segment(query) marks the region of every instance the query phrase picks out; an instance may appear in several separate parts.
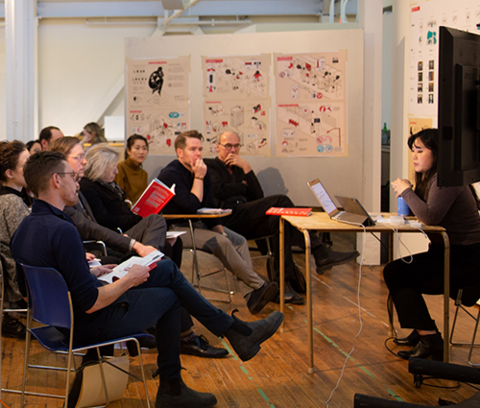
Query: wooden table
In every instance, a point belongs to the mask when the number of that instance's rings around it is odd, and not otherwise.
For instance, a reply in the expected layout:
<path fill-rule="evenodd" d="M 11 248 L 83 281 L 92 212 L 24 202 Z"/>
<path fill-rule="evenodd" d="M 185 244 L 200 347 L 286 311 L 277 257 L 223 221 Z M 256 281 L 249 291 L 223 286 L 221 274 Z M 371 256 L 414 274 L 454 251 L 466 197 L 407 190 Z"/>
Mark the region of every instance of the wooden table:
<path fill-rule="evenodd" d="M 285 306 L 284 299 L 285 288 L 284 233 L 284 222 L 287 221 L 293 226 L 303 233 L 305 241 L 305 258 L 307 311 L 308 329 L 308 346 L 309 354 L 308 373 L 314 373 L 313 332 L 312 285 L 310 270 L 310 258 L 311 248 L 309 231 L 330 232 L 353 232 L 357 233 L 365 231 L 361 227 L 343 223 L 331 219 L 326 212 L 315 212 L 310 216 L 306 217 L 294 216 L 280 216 L 280 310 L 283 314 Z M 427 233 L 441 234 L 445 245 L 444 258 L 444 361 L 449 362 L 449 290 L 450 282 L 449 278 L 450 270 L 449 266 L 450 248 L 449 239 L 445 229 L 438 226 L 423 226 L 422 230 Z M 420 231 L 407 225 L 395 226 L 378 223 L 377 225 L 365 228 L 367 232 L 378 232 L 390 234 L 390 252 L 391 260 L 393 257 L 393 232 L 398 231 L 404 233 L 419 233 Z M 393 316 L 393 303 L 389 303 L 389 308 L 391 312 L 389 316 Z M 389 335 L 393 335 L 393 324 L 390 320 L 390 330 Z M 281 331 L 284 331 L 285 320 L 282 324 Z"/>

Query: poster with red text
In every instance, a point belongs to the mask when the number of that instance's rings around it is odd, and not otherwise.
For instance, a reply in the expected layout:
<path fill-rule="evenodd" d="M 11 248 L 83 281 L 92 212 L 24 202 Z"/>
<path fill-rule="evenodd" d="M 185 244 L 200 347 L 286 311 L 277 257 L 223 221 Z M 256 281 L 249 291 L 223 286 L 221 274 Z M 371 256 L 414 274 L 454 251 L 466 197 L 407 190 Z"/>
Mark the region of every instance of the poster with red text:
<path fill-rule="evenodd" d="M 202 57 L 202 65 L 204 76 L 203 94 L 204 98 L 204 155 L 212 157 L 216 155 L 216 145 L 222 133 L 228 130 L 234 132 L 239 136 L 242 147 L 240 154 L 269 157 L 271 153 L 270 140 L 270 78 L 271 56 L 263 54 L 255 56 Z"/>
<path fill-rule="evenodd" d="M 276 106 L 276 157 L 298 156 L 311 157 L 343 157 L 348 156 L 348 146 L 346 112 L 346 51 L 300 54 L 275 54 L 274 59 Z"/>

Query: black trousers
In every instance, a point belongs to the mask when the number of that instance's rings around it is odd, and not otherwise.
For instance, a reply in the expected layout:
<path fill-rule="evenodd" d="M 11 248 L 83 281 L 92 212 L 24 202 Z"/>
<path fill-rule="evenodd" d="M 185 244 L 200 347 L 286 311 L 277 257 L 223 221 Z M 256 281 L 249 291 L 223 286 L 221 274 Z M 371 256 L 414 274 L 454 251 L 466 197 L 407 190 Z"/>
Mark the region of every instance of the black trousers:
<path fill-rule="evenodd" d="M 233 211 L 232 215 L 226 218 L 224 224 L 225 226 L 242 235 L 247 239 L 255 239 L 267 236 L 272 236 L 272 250 L 274 254 L 274 261 L 275 269 L 278 277 L 279 265 L 279 217 L 265 215 L 266 211 L 271 207 L 295 207 L 290 198 L 284 195 L 274 195 L 238 205 Z M 294 264 L 291 249 L 292 245 L 298 245 L 304 248 L 304 242 L 303 235 L 286 221 L 284 233 L 285 279 L 289 280 L 294 278 Z M 312 249 L 322 244 L 321 239 L 317 234 L 311 234 L 311 243 Z"/>
<path fill-rule="evenodd" d="M 442 244 L 430 244 L 428 252 L 414 255 L 411 263 L 407 264 L 401 258 L 386 265 L 383 272 L 385 281 L 389 290 L 396 308 L 401 327 L 424 330 L 432 330 L 436 329 L 435 322 L 431 318 L 422 294 L 435 295 L 443 294 L 444 282 L 444 250 Z M 450 249 L 450 297 L 455 299 L 459 289 L 465 289 L 461 300 L 467 305 L 473 305 L 480 296 L 480 244 L 466 246 L 458 245 L 452 245 Z M 407 256 L 404 260 L 408 262 L 411 258 Z"/>

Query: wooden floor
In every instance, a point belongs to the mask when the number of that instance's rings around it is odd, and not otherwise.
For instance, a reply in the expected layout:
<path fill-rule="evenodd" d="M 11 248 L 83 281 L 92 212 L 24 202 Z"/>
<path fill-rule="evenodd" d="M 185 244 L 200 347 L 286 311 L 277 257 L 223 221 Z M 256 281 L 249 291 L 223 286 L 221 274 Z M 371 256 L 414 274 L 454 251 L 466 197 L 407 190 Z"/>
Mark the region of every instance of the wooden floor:
<path fill-rule="evenodd" d="M 360 286 L 360 324 L 357 294 L 359 286 L 359 266 L 352 262 L 347 265 L 336 267 L 320 276 L 313 271 L 315 370 L 313 374 L 307 374 L 307 323 L 305 306 L 289 306 L 286 310 L 286 332 L 277 334 L 264 344 L 259 354 L 252 361 L 244 363 L 235 356 L 226 341 L 216 338 L 196 323 L 197 334 L 203 334 L 215 345 L 226 347 L 230 353 L 228 358 L 216 360 L 182 356 L 183 377 L 187 385 L 197 390 L 214 393 L 218 401 L 217 407 L 322 407 L 326 406 L 335 407 L 353 407 L 354 394 L 359 393 L 402 401 L 438 406 L 438 397 L 458 403 L 478 391 L 462 383 L 458 388 L 446 389 L 428 387 L 424 384 L 420 389 L 414 387 L 412 376 L 407 369 L 408 363 L 391 354 L 384 346 L 387 335 L 386 288 L 382 278 L 382 267 L 363 267 Z M 2 343 L 2 387 L 21 389 L 24 341 L 3 338 Z M 27 380 L 27 389 L 52 393 L 62 392 L 64 382 L 62 374 L 33 370 Z M 232 305 L 214 303 L 226 312 L 238 307 L 240 318 L 250 321 L 263 318 L 276 309 L 278 305 L 270 304 L 257 316 L 250 315 L 241 294 L 236 294 Z M 131 381 L 122 400 L 111 403 L 110 407 L 140 407 L 144 397 L 140 382 Z M 63 402 L 58 400 L 27 396 L 27 407 L 61 407 Z M 35 360 L 61 363 L 63 358 L 44 351 L 34 342 L 32 352 Z M 440 329 L 442 324 L 442 297 L 429 297 L 427 301 Z M 462 314 L 459 324 L 459 337 L 468 340 L 474 328 L 471 319 Z M 156 354 L 154 350 L 144 350 L 144 362 L 149 378 L 156 367 Z M 334 249 L 347 250 L 352 248 L 353 237 L 344 235 L 334 236 Z M 452 362 L 467 366 L 467 349 L 453 347 L 451 353 Z M 2 400 L 9 407 L 20 406 L 20 396 L 2 392 Z M 148 379 L 149 397 L 153 407 L 159 380 Z M 425 383 L 445 387 L 455 387 L 458 383 L 442 380 L 426 380 Z M 203 254 L 201 260 L 202 267 L 209 268 L 217 261 Z M 355 349 L 349 358 L 342 375 L 342 368 L 352 347 L 352 342 L 361 327 L 361 332 L 355 343 Z M 255 269 L 265 276 L 265 260 L 255 261 Z M 189 275 L 190 255 L 185 251 L 183 269 Z M 131 358 L 131 370 L 138 373 L 138 358 Z M 303 255 L 296 253 L 295 258 L 300 266 L 304 265 Z M 215 277 L 215 281 L 222 282 L 223 278 Z M 476 359 L 480 364 L 480 349 Z M 393 342 L 387 341 L 388 346 L 392 348 Z M 338 383 L 336 391 L 331 395 Z"/>

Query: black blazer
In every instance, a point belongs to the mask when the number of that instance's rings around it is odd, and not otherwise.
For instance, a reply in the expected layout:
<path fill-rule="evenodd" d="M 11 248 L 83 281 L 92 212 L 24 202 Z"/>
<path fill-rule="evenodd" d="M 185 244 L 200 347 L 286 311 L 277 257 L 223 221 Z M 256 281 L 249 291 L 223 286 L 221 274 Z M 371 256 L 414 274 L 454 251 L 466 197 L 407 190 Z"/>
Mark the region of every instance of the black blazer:
<path fill-rule="evenodd" d="M 137 224 L 143 218 L 131 212 L 128 206 L 117 193 L 106 186 L 98 182 L 93 182 L 89 179 L 83 178 L 80 182 L 80 188 L 82 192 L 89 204 L 93 214 L 97 222 L 102 225 L 113 230 L 120 228 L 125 232 Z"/>

